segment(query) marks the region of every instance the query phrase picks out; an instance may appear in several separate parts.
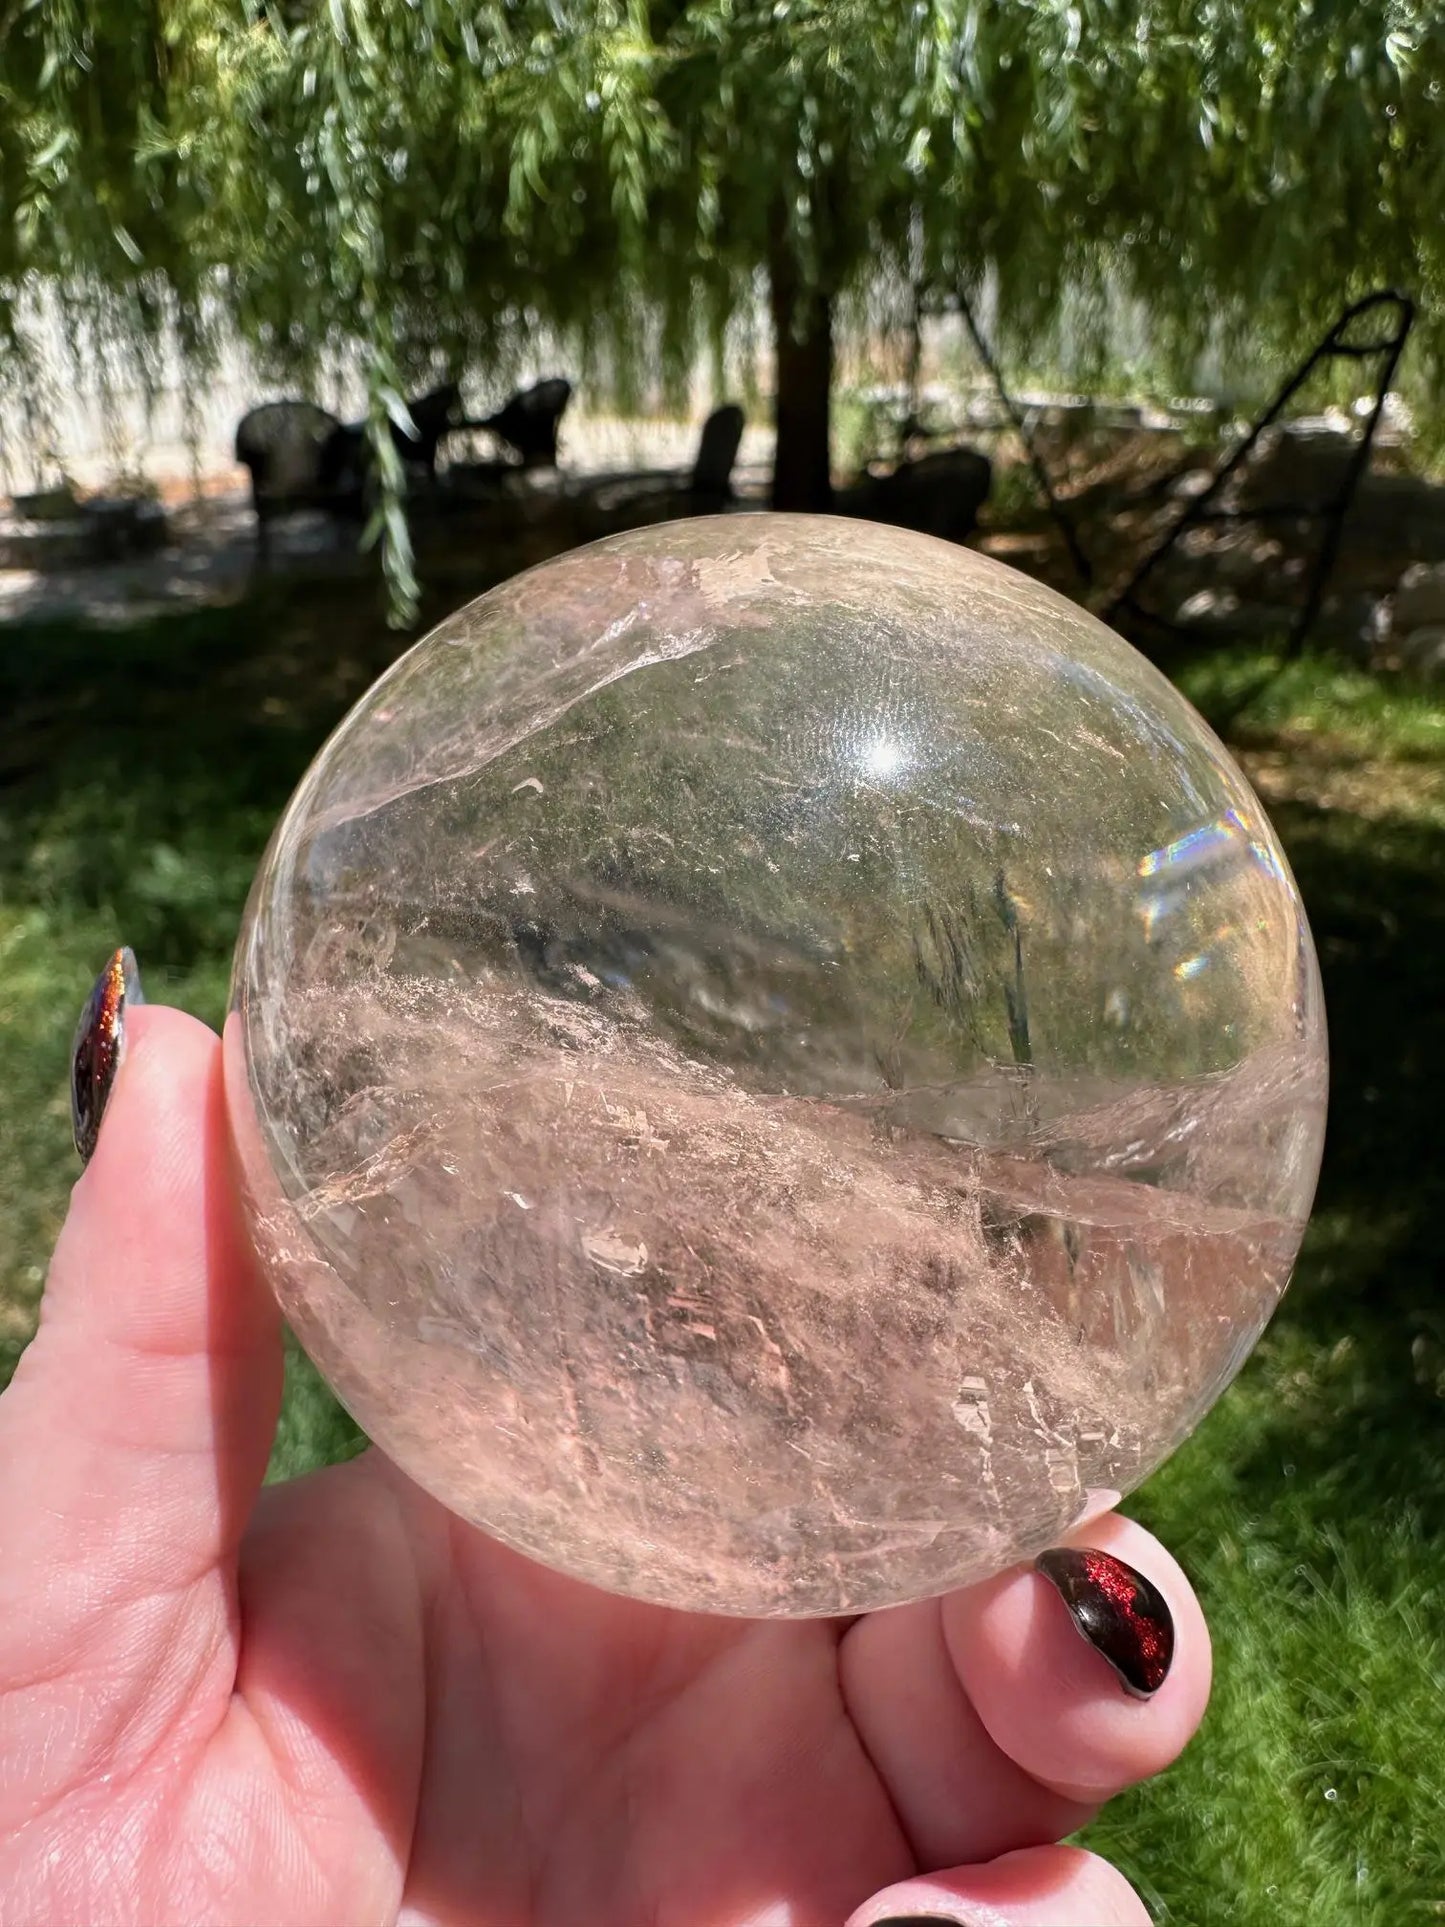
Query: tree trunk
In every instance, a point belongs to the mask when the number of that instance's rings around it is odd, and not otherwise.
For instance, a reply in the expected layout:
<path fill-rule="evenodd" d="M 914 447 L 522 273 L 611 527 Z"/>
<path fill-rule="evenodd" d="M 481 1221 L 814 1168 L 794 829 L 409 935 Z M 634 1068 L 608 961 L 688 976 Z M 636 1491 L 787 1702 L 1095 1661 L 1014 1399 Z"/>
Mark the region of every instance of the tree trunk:
<path fill-rule="evenodd" d="M 771 262 L 770 284 L 776 372 L 776 445 L 772 505 L 778 511 L 827 512 L 832 506 L 830 459 L 830 397 L 833 362 L 832 307 L 828 294 L 800 286 L 794 260 L 780 247 Z"/>

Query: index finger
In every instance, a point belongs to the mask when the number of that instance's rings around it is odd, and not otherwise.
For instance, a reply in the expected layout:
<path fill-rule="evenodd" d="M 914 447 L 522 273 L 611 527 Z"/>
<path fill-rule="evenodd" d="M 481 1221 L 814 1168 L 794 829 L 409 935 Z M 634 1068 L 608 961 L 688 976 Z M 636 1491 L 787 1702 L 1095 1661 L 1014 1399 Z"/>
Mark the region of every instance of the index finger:
<path fill-rule="evenodd" d="M 219 1039 L 179 1011 L 149 1006 L 125 1013 L 128 1049 L 104 1109 L 93 1157 L 76 1186 L 47 1280 L 39 1330 L 0 1403 L 0 1672 L 9 1723 L 51 1715 L 44 1755 L 47 1776 L 69 1781 L 92 1770 L 116 1771 L 131 1736 L 155 1735 L 157 1718 L 196 1718 L 228 1699 L 234 1675 L 236 1549 L 265 1467 L 280 1397 L 282 1358 L 278 1312 L 255 1267 L 241 1217 L 224 1110 Z M 104 1681 L 106 1689 L 75 1696 L 78 1678 Z M 44 1796 L 29 1783 L 15 1797 Z"/>

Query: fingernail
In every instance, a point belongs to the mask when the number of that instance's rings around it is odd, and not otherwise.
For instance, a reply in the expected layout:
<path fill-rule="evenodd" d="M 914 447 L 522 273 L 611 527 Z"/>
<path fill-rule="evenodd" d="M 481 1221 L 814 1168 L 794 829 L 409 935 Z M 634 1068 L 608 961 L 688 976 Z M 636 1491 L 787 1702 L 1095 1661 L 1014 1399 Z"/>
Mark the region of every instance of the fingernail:
<path fill-rule="evenodd" d="M 75 1034 L 72 1053 L 71 1076 L 72 1117 L 75 1146 L 83 1164 L 88 1164 L 94 1152 L 105 1108 L 125 1050 L 125 1016 L 128 1006 L 145 1002 L 135 956 L 127 946 L 115 950 L 90 992 Z"/>
<path fill-rule="evenodd" d="M 1128 1693 L 1147 1700 L 1162 1686 L 1172 1663 L 1175 1631 L 1168 1605 L 1156 1587 L 1138 1571 L 1107 1553 L 1089 1549 L 1059 1548 L 1040 1553 L 1034 1567 L 1055 1586 L 1067 1606 L 1076 1627 L 1114 1669 Z"/>

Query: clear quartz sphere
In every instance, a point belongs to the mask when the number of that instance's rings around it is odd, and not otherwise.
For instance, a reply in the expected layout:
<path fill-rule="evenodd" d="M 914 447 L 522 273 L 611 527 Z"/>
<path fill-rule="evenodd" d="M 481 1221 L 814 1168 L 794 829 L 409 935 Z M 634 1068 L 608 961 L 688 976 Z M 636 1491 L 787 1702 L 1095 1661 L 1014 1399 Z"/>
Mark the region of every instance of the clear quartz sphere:
<path fill-rule="evenodd" d="M 1183 1439 L 1238 1369 L 1284 1289 L 1309 1210 L 1322 1140 L 1326 1044 L 1317 969 L 1298 890 L 1252 789 L 1193 709 L 1140 655 L 1077 606 L 996 562 L 926 537 L 842 519 L 748 514 L 674 523 L 599 542 L 515 578 L 448 620 L 378 681 L 323 748 L 286 811 L 257 876 L 237 951 L 225 1075 L 253 1233 L 286 1314 L 308 1352 L 365 1430 L 422 1488 L 516 1549 L 606 1588 L 679 1607 L 771 1615 L 853 1613 L 940 1592 L 1033 1554 L 1136 1485 Z"/>

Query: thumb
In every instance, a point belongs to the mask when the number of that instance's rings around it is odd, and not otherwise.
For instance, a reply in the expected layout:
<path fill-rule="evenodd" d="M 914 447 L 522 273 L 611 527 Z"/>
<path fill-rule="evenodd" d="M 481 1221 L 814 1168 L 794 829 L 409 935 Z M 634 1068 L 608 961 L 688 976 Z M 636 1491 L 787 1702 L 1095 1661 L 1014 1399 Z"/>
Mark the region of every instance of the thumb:
<path fill-rule="evenodd" d="M 131 1006 L 122 1014 L 125 1048 L 90 1163 L 75 1188 L 47 1281 L 39 1330 L 0 1403 L 0 1681 L 9 1728 L 45 1717 L 47 1775 L 69 1782 L 92 1771 L 121 1769 L 127 1738 L 144 1747 L 178 1720 L 220 1717 L 235 1678 L 235 1551 L 266 1465 L 280 1398 L 282 1358 L 278 1315 L 250 1256 L 231 1169 L 217 1037 L 177 1010 Z"/>

